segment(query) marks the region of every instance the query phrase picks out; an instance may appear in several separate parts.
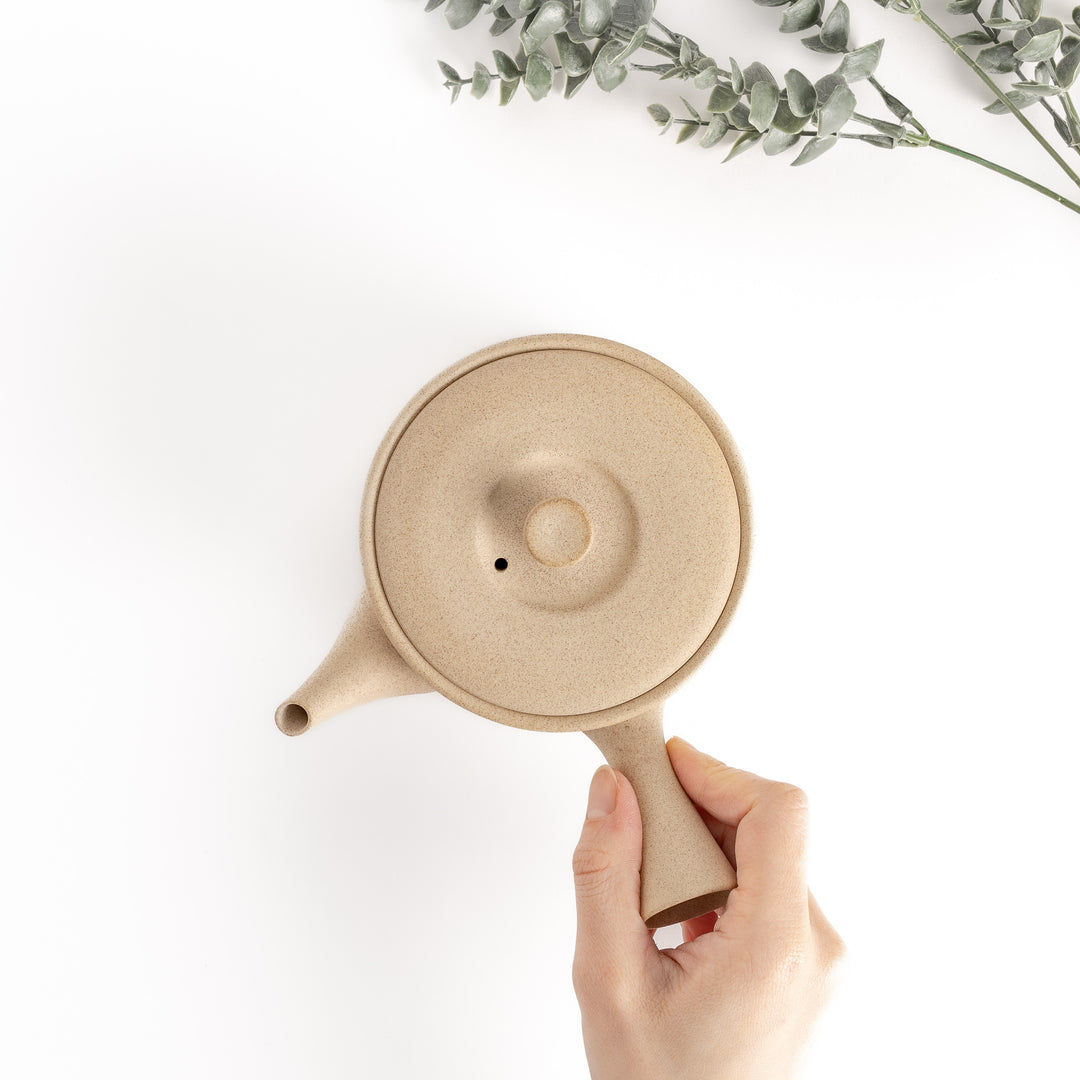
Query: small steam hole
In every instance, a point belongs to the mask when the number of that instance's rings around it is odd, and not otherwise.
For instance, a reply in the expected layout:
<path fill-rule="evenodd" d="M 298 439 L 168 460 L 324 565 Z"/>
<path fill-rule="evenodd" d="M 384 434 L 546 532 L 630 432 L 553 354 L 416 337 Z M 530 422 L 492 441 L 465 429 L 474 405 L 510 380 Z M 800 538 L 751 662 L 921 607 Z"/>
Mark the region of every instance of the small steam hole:
<path fill-rule="evenodd" d="M 500 557 L 495 560 L 494 566 L 497 571 L 505 571 L 509 565 L 505 558 Z"/>

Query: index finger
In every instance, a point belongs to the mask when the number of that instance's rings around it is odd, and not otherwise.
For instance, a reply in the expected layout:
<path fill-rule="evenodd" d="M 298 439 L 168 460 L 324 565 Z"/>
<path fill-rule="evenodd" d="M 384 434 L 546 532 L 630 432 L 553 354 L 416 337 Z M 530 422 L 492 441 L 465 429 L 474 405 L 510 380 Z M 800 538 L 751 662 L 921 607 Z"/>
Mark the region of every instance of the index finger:
<path fill-rule="evenodd" d="M 808 919 L 808 895 L 806 877 L 808 807 L 805 793 L 794 785 L 772 781 L 729 766 L 705 754 L 676 736 L 667 742 L 669 757 L 682 787 L 696 805 L 717 820 L 735 830 L 735 860 L 738 883 L 733 895 L 748 902 L 747 912 L 753 917 L 787 921 Z"/>

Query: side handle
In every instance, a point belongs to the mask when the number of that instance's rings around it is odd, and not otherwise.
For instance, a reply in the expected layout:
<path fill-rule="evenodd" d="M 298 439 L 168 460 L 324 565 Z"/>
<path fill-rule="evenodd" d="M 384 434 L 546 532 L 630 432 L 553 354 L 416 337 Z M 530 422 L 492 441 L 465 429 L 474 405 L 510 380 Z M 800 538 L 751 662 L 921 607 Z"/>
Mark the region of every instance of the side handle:
<path fill-rule="evenodd" d="M 643 838 L 641 881 L 641 916 L 650 929 L 682 922 L 720 907 L 736 884 L 736 875 L 720 847 L 678 781 L 667 754 L 663 730 L 662 706 L 657 706 L 625 721 L 585 732 L 613 767 L 626 775 L 633 786 L 642 812 Z"/>

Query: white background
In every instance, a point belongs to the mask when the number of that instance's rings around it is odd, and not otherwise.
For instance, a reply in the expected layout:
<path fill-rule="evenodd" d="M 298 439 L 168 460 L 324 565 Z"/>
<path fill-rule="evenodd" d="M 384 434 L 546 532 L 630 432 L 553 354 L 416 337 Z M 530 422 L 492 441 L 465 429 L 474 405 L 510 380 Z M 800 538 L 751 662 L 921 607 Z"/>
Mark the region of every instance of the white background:
<path fill-rule="evenodd" d="M 13 1077 L 585 1078 L 570 970 L 574 928 L 570 862 L 597 753 L 588 739 L 503 729 L 432 695 L 367 705 L 295 740 L 276 732 L 272 711 L 320 659 L 362 585 L 356 535 L 363 479 L 382 432 L 428 377 L 481 346 L 520 334 L 565 330 L 621 339 L 673 365 L 711 399 L 744 452 L 756 505 L 757 549 L 740 610 L 718 649 L 668 706 L 667 729 L 740 766 L 805 787 L 813 809 L 812 887 L 851 949 L 845 976 L 809 1057 L 809 1078 L 1074 1076 L 1076 923 L 1076 410 L 1077 218 L 1035 194 L 942 154 L 842 145 L 805 170 L 754 152 L 722 167 L 722 153 L 658 139 L 643 107 L 686 88 L 645 78 L 607 97 L 590 85 L 574 101 L 448 102 L 433 59 L 466 69 L 492 46 L 484 23 L 456 35 L 415 1 L 103 3 L 8 5 L 0 38 L 0 203 L 3 703 L 2 1074 Z M 982 114 L 983 91 L 925 28 L 854 0 L 855 39 L 888 38 L 880 75 L 936 135 L 1066 186 L 1067 181 L 1012 120 Z M 774 31 L 779 15 L 745 1 L 663 0 L 658 15 L 717 55 L 824 74 L 829 64 Z"/>

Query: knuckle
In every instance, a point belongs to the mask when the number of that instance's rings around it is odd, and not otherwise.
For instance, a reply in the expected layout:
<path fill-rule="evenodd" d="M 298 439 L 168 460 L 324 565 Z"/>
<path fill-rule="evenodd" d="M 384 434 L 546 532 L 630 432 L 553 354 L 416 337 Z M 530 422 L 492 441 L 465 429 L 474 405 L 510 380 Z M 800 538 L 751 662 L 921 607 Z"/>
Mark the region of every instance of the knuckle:
<path fill-rule="evenodd" d="M 783 812 L 796 817 L 805 817 L 809 810 L 809 800 L 804 790 L 794 784 L 779 782 L 770 784 L 770 789 L 767 796 L 770 803 Z"/>
<path fill-rule="evenodd" d="M 572 865 L 576 892 L 580 896 L 589 896 L 598 894 L 606 889 L 611 865 L 611 858 L 609 853 L 599 848 L 579 845 L 573 854 Z"/>

